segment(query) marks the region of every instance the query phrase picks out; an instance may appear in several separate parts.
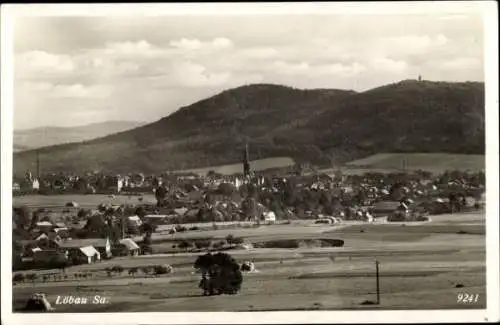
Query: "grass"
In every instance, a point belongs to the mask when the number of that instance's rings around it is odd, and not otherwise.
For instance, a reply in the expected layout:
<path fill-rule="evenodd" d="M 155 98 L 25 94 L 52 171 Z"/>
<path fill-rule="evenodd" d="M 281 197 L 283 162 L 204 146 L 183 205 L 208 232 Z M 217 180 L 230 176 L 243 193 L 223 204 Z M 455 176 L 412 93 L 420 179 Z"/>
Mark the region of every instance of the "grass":
<path fill-rule="evenodd" d="M 383 171 L 385 170 L 390 171 L 401 170 L 404 163 L 407 170 L 423 170 L 435 173 L 441 173 L 448 170 L 460 170 L 481 171 L 485 169 L 485 155 L 479 155 L 454 154 L 436 153 L 381 153 L 347 163 L 347 166 L 355 169 L 362 167 L 362 170 L 369 171 Z"/>
<path fill-rule="evenodd" d="M 143 200 L 141 203 L 136 196 L 118 195 L 111 197 L 108 195 L 95 194 L 95 195 L 68 194 L 69 195 L 34 195 L 13 197 L 13 206 L 19 206 L 23 205 L 34 208 L 44 207 L 48 209 L 62 209 L 67 202 L 73 201 L 78 203 L 81 208 L 96 208 L 101 203 L 117 205 L 125 204 L 156 203 L 156 201 L 153 194 L 147 194 L 143 195 Z M 68 208 L 71 210 L 79 210 L 74 208 Z"/>
<path fill-rule="evenodd" d="M 332 231 L 332 227 L 276 226 L 247 229 L 245 241 L 262 240 L 325 238 L 330 239 L 341 238 L 345 240 L 345 247 L 336 248 L 261 249 L 235 251 L 230 253 L 239 261 L 253 260 L 258 272 L 245 274 L 241 293 L 235 296 L 202 297 L 198 287 L 199 275 L 190 273 L 197 254 L 182 254 L 119 258 L 95 264 L 72 267 L 66 271 L 70 273 L 86 270 L 96 270 L 119 265 L 125 268 L 144 265 L 169 264 L 174 267 L 174 274 L 157 278 L 138 276 L 134 278 L 124 272 L 124 276 L 109 278 L 95 278 L 83 281 L 70 281 L 41 284 L 23 284 L 14 286 L 14 307 L 20 308 L 32 292 L 45 292 L 53 304 L 57 295 L 98 295 L 110 297 L 111 303 L 105 306 L 91 305 L 72 306 L 56 305 L 57 312 L 109 312 L 186 311 L 245 311 L 363 309 L 370 308 L 393 309 L 435 309 L 484 308 L 486 299 L 485 272 L 485 238 L 483 233 L 471 234 L 458 234 L 452 230 L 447 231 L 443 225 L 448 220 L 454 220 L 450 227 L 464 227 L 457 221 L 463 218 L 464 222 L 481 217 L 464 214 L 438 217 L 440 224 L 429 223 L 419 226 L 402 227 L 393 225 L 353 226 Z M 375 301 L 374 262 L 377 258 L 380 262 L 381 306 L 362 306 L 363 301 Z M 459 305 L 456 301 L 457 294 L 464 291 L 481 296 L 479 302 L 473 305 Z M 364 226 L 364 234 L 357 231 Z"/>

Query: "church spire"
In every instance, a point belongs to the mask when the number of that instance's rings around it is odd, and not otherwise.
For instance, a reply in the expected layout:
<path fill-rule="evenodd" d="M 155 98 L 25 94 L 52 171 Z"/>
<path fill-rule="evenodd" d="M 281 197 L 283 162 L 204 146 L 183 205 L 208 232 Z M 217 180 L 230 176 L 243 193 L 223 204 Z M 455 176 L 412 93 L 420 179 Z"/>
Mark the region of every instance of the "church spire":
<path fill-rule="evenodd" d="M 245 148 L 243 154 L 243 170 L 245 178 L 250 176 L 250 170 L 249 157 L 248 148 L 248 144 L 249 143 L 245 142 Z"/>

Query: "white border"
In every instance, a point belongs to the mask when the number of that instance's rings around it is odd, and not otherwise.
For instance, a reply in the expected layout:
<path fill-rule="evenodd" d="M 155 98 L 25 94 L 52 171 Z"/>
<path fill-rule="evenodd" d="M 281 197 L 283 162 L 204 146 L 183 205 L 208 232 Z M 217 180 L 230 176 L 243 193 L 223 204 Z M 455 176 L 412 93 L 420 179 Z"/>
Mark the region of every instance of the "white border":
<path fill-rule="evenodd" d="M 73 324 L 92 324 L 96 323 L 115 324 L 190 324 L 310 323 L 362 323 L 383 322 L 387 323 L 426 322 L 446 323 L 453 322 L 494 322 L 499 320 L 499 258 L 498 153 L 498 19 L 496 1 L 471 2 L 453 1 L 435 2 L 332 3 L 231 3 L 137 4 L 90 4 L 4 5 L 1 11 L 1 88 L 1 181 L 1 232 L 2 246 L 6 248 L 2 252 L 2 287 L 1 296 L 2 322 L 6 324 L 36 324 L 55 321 Z M 13 87 L 12 18 L 19 15 L 40 16 L 50 15 L 67 16 L 135 16 L 144 15 L 151 16 L 168 14 L 172 15 L 243 14 L 357 14 L 426 14 L 443 12 L 455 14 L 475 12 L 484 14 L 485 20 L 485 62 L 486 118 L 487 224 L 487 310 L 472 311 L 468 310 L 400 311 L 336 311 L 211 313 L 139 313 L 75 314 L 32 314 L 12 314 L 11 255 L 11 220 L 12 193 L 11 188 L 12 163 Z"/>

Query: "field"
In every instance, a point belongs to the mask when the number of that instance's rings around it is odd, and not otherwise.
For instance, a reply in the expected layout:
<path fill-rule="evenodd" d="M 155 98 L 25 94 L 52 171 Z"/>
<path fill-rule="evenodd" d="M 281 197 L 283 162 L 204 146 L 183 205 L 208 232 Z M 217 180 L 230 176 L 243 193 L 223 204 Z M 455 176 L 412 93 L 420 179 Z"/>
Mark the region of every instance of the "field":
<path fill-rule="evenodd" d="M 402 170 L 403 166 L 408 170 L 423 170 L 435 173 L 441 173 L 448 170 L 460 170 L 481 171 L 485 169 L 485 155 L 479 155 L 452 154 L 436 153 L 413 153 L 409 154 L 403 153 L 385 153 L 374 155 L 347 163 L 348 169 L 366 169 L 374 171 L 389 170 L 387 171 Z"/>
<path fill-rule="evenodd" d="M 250 168 L 255 171 L 262 171 L 268 169 L 279 168 L 291 166 L 296 165 L 293 159 L 289 157 L 276 157 L 274 158 L 268 158 L 250 161 Z M 241 163 L 234 164 L 217 166 L 194 169 L 182 170 L 182 172 L 190 172 L 202 175 L 206 175 L 209 171 L 213 171 L 220 174 L 225 175 L 230 175 L 243 172 L 243 168 Z"/>
<path fill-rule="evenodd" d="M 243 237 L 247 243 L 282 240 L 342 239 L 346 244 L 342 247 L 258 248 L 235 250 L 230 253 L 240 262 L 252 259 L 257 271 L 245 274 L 241 292 L 235 296 L 202 297 L 198 287 L 199 275 L 193 273 L 192 265 L 196 258 L 197 253 L 183 253 L 119 258 L 88 265 L 75 266 L 66 270 L 67 280 L 56 282 L 16 284 L 13 288 L 13 308 L 18 311 L 33 292 L 45 292 L 57 312 L 98 312 L 239 311 L 373 309 L 436 309 L 485 308 L 486 302 L 484 212 L 435 216 L 427 223 L 313 225 L 306 223 L 286 225 L 262 226 L 258 228 L 189 232 L 170 236 L 170 240 L 195 237 L 222 238 L 229 233 Z M 140 274 L 134 277 L 125 272 L 122 276 L 107 277 L 102 269 L 116 265 L 126 268 L 167 263 L 174 267 L 174 274 L 155 277 Z M 109 298 L 109 303 L 102 305 L 89 304 L 77 305 L 55 305 L 56 297 L 68 295 L 83 297 L 103 296 Z M 375 260 L 380 260 L 380 305 L 363 304 L 363 302 L 376 300 Z M 478 294 L 478 301 L 474 303 L 457 303 L 458 293 Z M 92 278 L 78 281 L 70 275 L 84 271 L 94 272 Z M 167 236 L 158 245 L 169 245 Z"/>
<path fill-rule="evenodd" d="M 43 207 L 56 210 L 64 208 L 66 203 L 71 202 L 77 202 L 80 208 L 96 208 L 101 203 L 117 205 L 126 204 L 137 204 L 141 203 L 138 199 L 138 196 L 117 195 L 113 196 L 97 194 L 81 195 L 76 194 L 76 195 L 69 194 L 67 195 L 37 195 L 19 196 L 13 197 L 13 206 L 26 206 L 32 208 L 38 208 Z M 153 203 L 156 204 L 156 200 L 153 194 L 144 194 L 143 196 L 142 203 Z"/>

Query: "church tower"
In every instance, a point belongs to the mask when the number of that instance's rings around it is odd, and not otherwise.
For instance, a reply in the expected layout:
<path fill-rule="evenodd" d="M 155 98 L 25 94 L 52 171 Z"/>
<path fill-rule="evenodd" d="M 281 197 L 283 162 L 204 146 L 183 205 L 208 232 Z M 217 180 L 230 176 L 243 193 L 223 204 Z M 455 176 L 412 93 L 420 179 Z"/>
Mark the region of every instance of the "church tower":
<path fill-rule="evenodd" d="M 248 143 L 245 143 L 245 148 L 243 154 L 243 169 L 244 177 L 246 177 L 246 178 L 250 177 L 250 169 L 249 158 L 248 147 Z"/>

